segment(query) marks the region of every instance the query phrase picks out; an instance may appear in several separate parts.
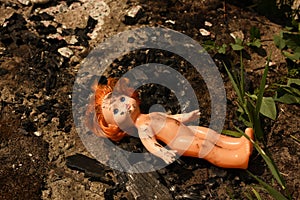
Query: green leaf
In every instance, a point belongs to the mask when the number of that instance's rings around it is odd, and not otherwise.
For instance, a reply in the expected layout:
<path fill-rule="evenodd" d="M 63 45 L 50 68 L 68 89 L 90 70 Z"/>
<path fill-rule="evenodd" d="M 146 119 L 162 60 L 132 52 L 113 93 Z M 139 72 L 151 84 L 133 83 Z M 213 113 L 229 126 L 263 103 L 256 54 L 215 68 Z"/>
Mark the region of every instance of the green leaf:
<path fill-rule="evenodd" d="M 270 156 L 268 156 L 264 150 L 256 143 L 253 144 L 255 148 L 259 153 L 265 161 L 273 176 L 277 181 L 284 190 L 285 188 L 285 183 L 276 165 Z"/>
<path fill-rule="evenodd" d="M 242 50 L 243 48 L 244 50 L 243 42 L 240 38 L 236 38 L 235 41 L 235 43 L 232 43 L 230 44 L 233 50 L 238 51 Z"/>
<path fill-rule="evenodd" d="M 248 193 L 245 193 L 245 196 L 250 200 L 254 200 L 252 196 Z"/>
<path fill-rule="evenodd" d="M 260 48 L 261 47 L 261 43 L 260 39 L 254 39 L 252 43 L 251 42 L 251 46 L 256 46 L 254 47 Z"/>
<path fill-rule="evenodd" d="M 300 91 L 296 88 L 294 88 L 290 86 L 282 86 L 282 87 L 277 89 L 278 93 L 284 94 L 287 93 L 291 94 L 295 96 L 300 96 Z M 293 85 L 292 83 L 291 85 Z"/>
<path fill-rule="evenodd" d="M 253 125 L 253 123 L 249 121 L 244 117 L 246 116 L 239 116 L 238 119 L 239 121 L 243 122 L 244 125 L 248 127 L 252 127 Z"/>
<path fill-rule="evenodd" d="M 244 72 L 245 73 L 243 62 L 243 56 L 241 51 L 240 54 L 240 89 L 242 97 L 246 96 L 245 95 L 245 79 L 244 74 L 245 76 Z"/>
<path fill-rule="evenodd" d="M 242 136 L 242 134 L 240 132 L 228 130 L 222 130 L 222 134 L 229 135 L 230 136 L 237 137 L 238 138 Z"/>
<path fill-rule="evenodd" d="M 268 58 L 267 64 L 266 65 L 264 71 L 259 88 L 259 91 L 257 97 L 253 119 L 254 123 L 254 128 L 256 135 L 257 136 L 259 140 L 263 138 L 263 131 L 261 125 L 260 118 L 259 113 L 260 115 L 260 110 L 264 93 L 266 82 L 267 75 L 269 68 L 269 60 L 271 56 L 271 54 Z"/>
<path fill-rule="evenodd" d="M 260 111 L 260 113 L 269 118 L 273 120 L 275 120 L 277 115 L 277 112 L 275 103 L 273 98 L 271 97 L 263 97 L 261 106 Z"/>
<path fill-rule="evenodd" d="M 287 93 L 279 97 L 277 97 L 277 93 L 274 99 L 276 101 L 286 104 L 300 104 L 300 97 L 297 97 L 291 94 Z"/>
<path fill-rule="evenodd" d="M 227 45 L 225 44 L 221 45 L 223 46 L 217 47 L 217 49 L 218 53 L 223 54 L 227 53 L 226 52 Z"/>
<path fill-rule="evenodd" d="M 291 84 L 295 84 L 300 86 L 300 79 L 295 79 L 289 78 L 287 84 L 289 87 Z"/>
<path fill-rule="evenodd" d="M 253 100 L 257 100 L 257 95 L 253 94 L 251 94 L 247 93 L 247 96 L 251 98 Z"/>
<path fill-rule="evenodd" d="M 243 96 L 242 98 L 241 93 L 235 80 L 233 77 L 232 73 L 231 73 L 225 64 L 224 65 L 224 66 L 226 70 L 230 80 L 236 93 L 237 94 L 239 103 L 242 103 L 243 101 Z"/>
<path fill-rule="evenodd" d="M 252 40 L 256 39 L 260 39 L 261 38 L 261 34 L 259 29 L 256 27 L 251 27 L 250 32 L 250 39 Z"/>
<path fill-rule="evenodd" d="M 260 109 L 262 101 L 265 88 L 267 75 L 269 68 L 269 60 L 268 60 L 266 65 L 264 71 L 261 81 L 259 88 L 259 92 L 257 96 L 256 109 L 255 111 L 257 118 L 260 110 Z"/>
<path fill-rule="evenodd" d="M 284 48 L 285 48 L 286 44 L 284 39 L 278 35 L 275 35 L 274 38 L 274 42 L 277 47 L 281 50 Z"/>
<path fill-rule="evenodd" d="M 288 79 L 288 81 L 287 85 L 280 85 L 280 86 L 277 90 L 274 99 L 276 101 L 287 104 L 299 104 L 300 102 L 300 90 L 297 88 L 300 88 L 300 79 Z"/>
<path fill-rule="evenodd" d="M 271 186 L 253 174 L 251 172 L 247 171 L 250 175 L 251 176 L 259 182 L 269 193 L 269 194 L 277 200 L 288 200 L 288 199 L 275 189 Z"/>
<path fill-rule="evenodd" d="M 282 51 L 283 55 L 293 61 L 295 61 L 300 60 L 300 52 L 292 53 L 291 53 L 287 51 Z"/>
<path fill-rule="evenodd" d="M 298 47 L 300 46 L 300 34 L 288 33 L 284 33 L 284 37 L 285 41 L 287 47 L 293 50 L 294 50 Z"/>
<path fill-rule="evenodd" d="M 260 48 L 261 47 L 261 43 L 260 39 L 254 39 L 253 41 L 249 42 L 246 43 L 248 44 L 246 45 L 255 47 Z"/>
<path fill-rule="evenodd" d="M 263 200 L 262 199 L 258 192 L 253 188 L 252 187 L 252 191 L 257 199 L 259 200 Z"/>
<path fill-rule="evenodd" d="M 235 51 L 239 51 L 245 48 L 243 47 L 245 46 L 243 46 L 239 44 L 234 44 L 232 43 L 230 44 L 233 50 Z"/>
<path fill-rule="evenodd" d="M 280 173 L 276 165 L 271 157 L 267 155 L 267 153 L 259 146 L 257 142 L 255 142 L 251 139 L 250 139 L 248 135 L 245 134 L 242 130 L 237 127 L 234 128 L 241 133 L 245 137 L 252 142 L 253 145 L 257 151 L 262 157 L 266 163 L 274 178 L 275 178 L 282 188 L 282 189 L 286 189 L 285 182 L 280 174 Z M 256 125 L 255 123 L 254 125 Z"/>

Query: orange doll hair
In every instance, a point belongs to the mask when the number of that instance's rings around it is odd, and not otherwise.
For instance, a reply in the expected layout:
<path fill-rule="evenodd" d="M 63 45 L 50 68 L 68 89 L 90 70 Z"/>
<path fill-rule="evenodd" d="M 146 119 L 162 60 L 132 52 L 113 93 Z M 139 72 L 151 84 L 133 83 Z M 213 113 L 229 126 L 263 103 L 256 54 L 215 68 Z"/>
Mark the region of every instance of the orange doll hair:
<path fill-rule="evenodd" d="M 107 84 L 96 84 L 91 88 L 94 90 L 94 94 L 91 99 L 91 101 L 88 106 L 86 114 L 87 118 L 86 124 L 89 129 L 96 135 L 101 137 L 105 137 L 110 139 L 113 141 L 120 141 L 123 137 L 127 135 L 124 131 L 122 131 L 119 127 L 115 125 L 109 124 L 105 121 L 102 111 L 102 102 L 105 96 L 113 91 L 122 94 L 133 97 L 138 103 L 140 102 L 138 96 L 137 92 L 135 92 L 133 88 L 128 88 L 129 80 L 125 78 L 120 79 L 120 83 L 118 83 L 118 87 L 115 88 L 118 79 L 114 78 L 107 78 Z"/>

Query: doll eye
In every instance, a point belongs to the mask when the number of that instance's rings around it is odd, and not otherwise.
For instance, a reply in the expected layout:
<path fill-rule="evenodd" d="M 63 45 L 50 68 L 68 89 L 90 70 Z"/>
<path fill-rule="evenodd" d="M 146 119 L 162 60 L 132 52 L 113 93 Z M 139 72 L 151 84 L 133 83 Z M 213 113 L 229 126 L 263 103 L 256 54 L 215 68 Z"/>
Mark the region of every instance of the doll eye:
<path fill-rule="evenodd" d="M 122 102 L 126 101 L 125 100 L 125 97 L 121 97 L 120 100 Z"/>
<path fill-rule="evenodd" d="M 118 109 L 114 109 L 113 112 L 115 114 L 116 114 L 120 111 Z"/>

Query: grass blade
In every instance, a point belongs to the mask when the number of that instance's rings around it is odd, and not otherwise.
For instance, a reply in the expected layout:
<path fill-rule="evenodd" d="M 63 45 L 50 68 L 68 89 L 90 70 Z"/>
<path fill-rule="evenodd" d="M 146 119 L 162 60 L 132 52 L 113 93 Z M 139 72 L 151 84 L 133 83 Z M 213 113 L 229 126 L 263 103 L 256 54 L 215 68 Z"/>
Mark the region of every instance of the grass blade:
<path fill-rule="evenodd" d="M 264 132 L 262 131 L 260 119 L 260 111 L 262 103 L 264 91 L 265 91 L 266 80 L 269 68 L 269 63 L 270 57 L 269 55 L 267 62 L 261 81 L 259 88 L 259 92 L 257 96 L 257 99 L 254 114 L 254 127 L 255 133 L 258 138 L 256 139 L 260 140 L 263 138 L 264 134 Z"/>
<path fill-rule="evenodd" d="M 251 172 L 247 171 L 250 175 L 251 176 L 259 182 L 269 193 L 269 194 L 277 200 L 289 200 L 286 197 L 276 190 L 271 186 L 253 174 Z"/>
<path fill-rule="evenodd" d="M 240 132 L 228 130 L 222 130 L 222 134 L 234 137 L 238 138 L 242 136 L 242 134 Z"/>
<path fill-rule="evenodd" d="M 268 60 L 266 66 L 264 70 L 263 77 L 262 76 L 261 82 L 259 88 L 259 92 L 257 96 L 257 99 L 255 111 L 256 117 L 259 117 L 259 114 L 262 102 L 263 96 L 265 89 L 267 75 L 269 68 L 269 63 L 270 57 L 269 55 Z"/>
<path fill-rule="evenodd" d="M 252 191 L 257 199 L 259 200 L 263 200 L 262 199 L 258 192 L 253 188 L 252 187 Z"/>
<path fill-rule="evenodd" d="M 224 66 L 226 70 L 230 80 L 236 93 L 238 97 L 238 101 L 239 101 L 241 105 L 243 101 L 243 96 L 242 96 L 239 88 L 235 80 L 236 79 L 234 79 L 232 74 L 226 66 L 224 63 Z"/>
<path fill-rule="evenodd" d="M 266 152 L 255 142 L 245 134 L 242 130 L 237 127 L 234 128 L 239 132 L 249 140 L 250 140 L 255 148 L 262 157 L 266 163 L 271 172 L 273 176 L 280 185 L 283 188 L 281 189 L 286 189 L 284 180 L 283 180 L 277 167 L 274 162 L 271 158 L 272 157 L 268 156 Z"/>
<path fill-rule="evenodd" d="M 240 84 L 241 96 L 244 97 L 245 95 L 245 83 L 244 72 L 245 74 L 243 62 L 242 51 L 240 53 L 240 64 L 241 62 L 240 67 L 240 78 L 241 76 Z"/>
<path fill-rule="evenodd" d="M 245 196 L 250 200 L 254 200 L 252 196 L 248 193 L 245 193 Z"/>

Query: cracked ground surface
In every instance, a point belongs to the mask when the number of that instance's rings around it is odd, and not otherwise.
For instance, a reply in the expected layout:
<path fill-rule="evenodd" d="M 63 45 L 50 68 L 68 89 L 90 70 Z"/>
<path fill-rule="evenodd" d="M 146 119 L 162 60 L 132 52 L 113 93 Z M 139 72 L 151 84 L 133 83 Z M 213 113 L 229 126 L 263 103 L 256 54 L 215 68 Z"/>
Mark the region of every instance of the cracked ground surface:
<path fill-rule="evenodd" d="M 250 84 L 257 87 L 267 57 L 272 51 L 272 64 L 268 82 L 278 82 L 287 72 L 285 60 L 273 42 L 273 35 L 280 31 L 281 26 L 250 10 L 227 3 L 225 13 L 223 3 L 219 1 L 167 1 L 163 2 L 149 1 L 121 1 L 106 0 L 52 1 L 48 2 L 7 0 L 0 0 L 0 27 L 0 111 L 0 177 L 1 199 L 137 199 L 136 191 L 141 190 L 134 181 L 143 185 L 143 176 L 130 177 L 102 167 L 104 173 L 113 183 L 87 177 L 85 173 L 66 167 L 66 157 L 78 154 L 82 154 L 92 158 L 78 136 L 72 115 L 72 87 L 81 63 L 91 50 L 104 40 L 122 31 L 145 26 L 162 26 L 184 33 L 200 43 L 212 39 L 219 44 L 234 42 L 229 33 L 243 31 L 245 39 L 249 37 L 249 31 L 252 26 L 258 27 L 261 32 L 262 48 L 258 50 L 247 49 L 245 64 Z M 200 159 L 181 158 L 181 160 L 153 174 L 145 175 L 151 180 L 159 180 L 146 191 L 150 200 L 157 193 L 167 199 L 243 199 L 245 194 L 256 182 L 248 176 L 246 172 L 238 170 L 228 170 L 217 168 Z M 269 133 L 268 147 L 281 172 L 294 199 L 299 199 L 299 144 L 290 136 L 299 137 L 299 105 L 279 105 L 278 119 L 267 123 L 266 129 Z M 130 54 L 125 58 L 117 60 L 112 66 L 111 75 L 116 75 L 121 70 L 143 63 L 142 58 L 168 64 L 172 62 L 178 63 L 178 57 L 162 57 L 163 52 L 151 52 L 145 56 L 145 52 L 138 52 L 137 56 Z M 234 123 L 234 95 L 221 61 L 237 63 L 239 55 L 230 54 L 225 58 L 221 55 L 212 55 L 222 75 L 226 87 L 228 106 L 226 128 L 232 128 Z M 205 126 L 209 125 L 209 94 L 205 93 L 205 87 L 201 86 L 204 82 L 195 78 L 192 71 L 183 72 L 192 80 L 196 91 L 200 91 L 201 125 Z M 260 157 L 255 152 L 251 159 L 249 171 L 270 182 L 272 178 Z M 129 24 L 124 21 L 127 10 L 137 5 L 143 6 L 142 16 L 135 22 Z M 138 139 L 126 139 L 119 145 L 123 148 L 143 152 L 144 150 Z M 203 28 L 211 33 L 205 37 L 199 32 Z M 141 97 L 151 94 L 151 90 L 145 89 Z M 166 104 L 173 113 L 178 107 Z M 145 100 L 145 109 L 153 102 Z M 153 98 L 161 98 L 165 91 Z M 160 190 L 154 189 L 156 183 Z M 208 27 L 205 22 L 211 22 Z M 181 65 L 175 66 L 180 70 Z M 269 198 L 265 193 L 264 199 Z"/>

